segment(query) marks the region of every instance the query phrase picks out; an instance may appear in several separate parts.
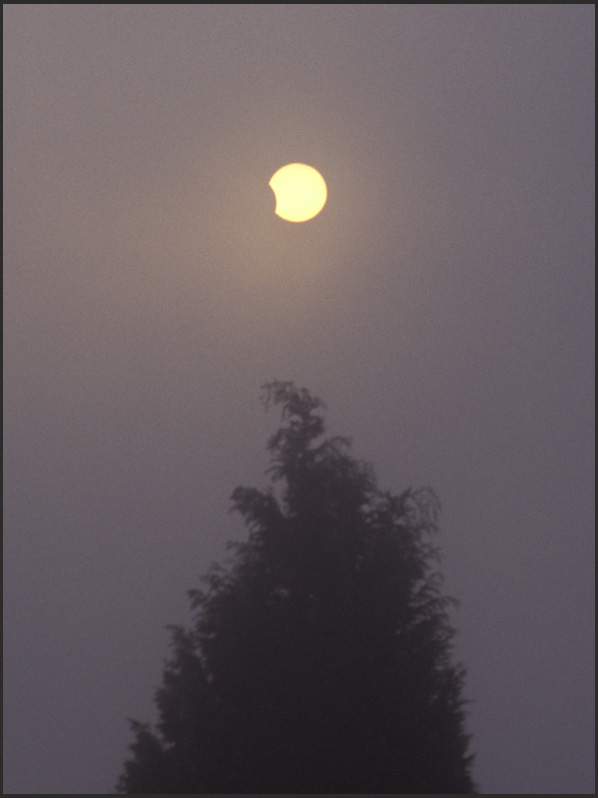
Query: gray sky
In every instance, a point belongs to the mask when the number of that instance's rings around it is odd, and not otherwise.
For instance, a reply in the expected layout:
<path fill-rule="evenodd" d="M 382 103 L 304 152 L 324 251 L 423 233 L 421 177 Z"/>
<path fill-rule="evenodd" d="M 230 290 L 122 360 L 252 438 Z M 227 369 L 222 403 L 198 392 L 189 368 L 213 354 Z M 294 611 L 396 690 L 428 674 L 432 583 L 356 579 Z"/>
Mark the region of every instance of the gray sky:
<path fill-rule="evenodd" d="M 111 793 L 131 739 L 125 717 L 151 719 L 169 636 L 163 625 L 189 621 L 186 593 L 243 527 L 228 513 L 230 492 L 238 484 L 264 486 L 265 442 L 279 421 L 258 404 L 259 386 L 270 379 L 292 379 L 326 401 L 330 432 L 352 436 L 354 454 L 373 463 L 382 487 L 395 491 L 430 483 L 443 501 L 441 542 L 446 591 L 459 599 L 457 654 L 466 666 L 476 779 L 483 793 L 589 793 L 594 791 L 594 496 L 593 4 L 285 5 L 5 5 L 4 191 L 5 337 L 5 793 Z M 309 163 L 322 172 L 330 192 L 325 210 L 311 222 L 296 225 L 276 218 L 268 180 L 281 165 L 294 161 Z"/>

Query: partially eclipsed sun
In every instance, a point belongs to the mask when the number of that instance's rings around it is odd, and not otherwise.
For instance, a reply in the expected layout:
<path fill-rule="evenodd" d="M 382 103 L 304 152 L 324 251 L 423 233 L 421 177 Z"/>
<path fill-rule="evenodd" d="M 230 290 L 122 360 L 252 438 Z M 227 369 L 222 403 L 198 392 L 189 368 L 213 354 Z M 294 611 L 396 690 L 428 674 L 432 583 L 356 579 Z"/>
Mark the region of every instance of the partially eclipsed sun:
<path fill-rule="evenodd" d="M 320 173 L 312 167 L 304 164 L 292 163 L 281 167 L 270 179 L 269 184 L 275 194 L 276 200 L 275 213 L 284 220 L 295 222 L 303 222 L 315 217 L 322 209 L 326 203 L 327 195 L 326 183 Z"/>

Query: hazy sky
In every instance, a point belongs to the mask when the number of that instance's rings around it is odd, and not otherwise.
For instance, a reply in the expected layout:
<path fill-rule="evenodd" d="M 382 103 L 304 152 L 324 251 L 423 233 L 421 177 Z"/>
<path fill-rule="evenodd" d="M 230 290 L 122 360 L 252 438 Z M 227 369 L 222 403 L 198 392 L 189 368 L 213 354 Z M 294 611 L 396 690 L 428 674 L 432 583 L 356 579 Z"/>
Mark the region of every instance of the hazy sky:
<path fill-rule="evenodd" d="M 330 432 L 352 436 L 354 454 L 373 463 L 383 489 L 433 485 L 443 503 L 441 542 L 446 591 L 459 599 L 457 656 L 465 663 L 477 784 L 485 793 L 591 793 L 594 789 L 594 206 L 594 8 L 592 4 L 285 5 L 7 4 L 5 10 L 4 192 L 5 368 L 5 793 L 111 793 L 131 740 L 126 716 L 150 719 L 169 638 L 165 625 L 190 621 L 186 593 L 243 527 L 228 511 L 230 493 L 237 484 L 264 486 L 267 438 L 279 422 L 259 405 L 259 386 L 267 380 L 291 378 L 325 400 Z M 328 181 L 328 204 L 315 220 L 297 225 L 276 218 L 269 178 L 280 166 L 293 160 L 314 165 Z"/>

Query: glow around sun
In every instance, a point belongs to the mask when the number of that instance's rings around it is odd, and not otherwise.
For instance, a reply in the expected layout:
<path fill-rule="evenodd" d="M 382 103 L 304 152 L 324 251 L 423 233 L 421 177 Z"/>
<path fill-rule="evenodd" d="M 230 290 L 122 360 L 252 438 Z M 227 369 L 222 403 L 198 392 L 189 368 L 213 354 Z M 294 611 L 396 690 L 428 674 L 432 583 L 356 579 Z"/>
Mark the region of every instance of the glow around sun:
<path fill-rule="evenodd" d="M 327 195 L 326 183 L 320 173 L 312 167 L 304 164 L 296 163 L 291 163 L 280 168 L 270 179 L 269 184 L 275 194 L 276 200 L 275 213 L 284 220 L 294 222 L 303 222 L 313 218 L 320 212 L 326 203 Z"/>

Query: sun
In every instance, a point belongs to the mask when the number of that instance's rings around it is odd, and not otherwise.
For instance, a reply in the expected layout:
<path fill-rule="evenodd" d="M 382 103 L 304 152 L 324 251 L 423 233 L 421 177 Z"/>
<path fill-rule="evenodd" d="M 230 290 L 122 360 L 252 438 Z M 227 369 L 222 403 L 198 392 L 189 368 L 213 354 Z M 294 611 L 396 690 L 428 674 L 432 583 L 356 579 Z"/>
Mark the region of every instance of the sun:
<path fill-rule="evenodd" d="M 302 222 L 312 219 L 321 211 L 327 201 L 327 187 L 322 175 L 314 168 L 305 164 L 297 163 L 292 163 L 279 168 L 268 182 L 276 197 L 276 206 L 275 213 L 284 220 L 294 222 Z"/>

